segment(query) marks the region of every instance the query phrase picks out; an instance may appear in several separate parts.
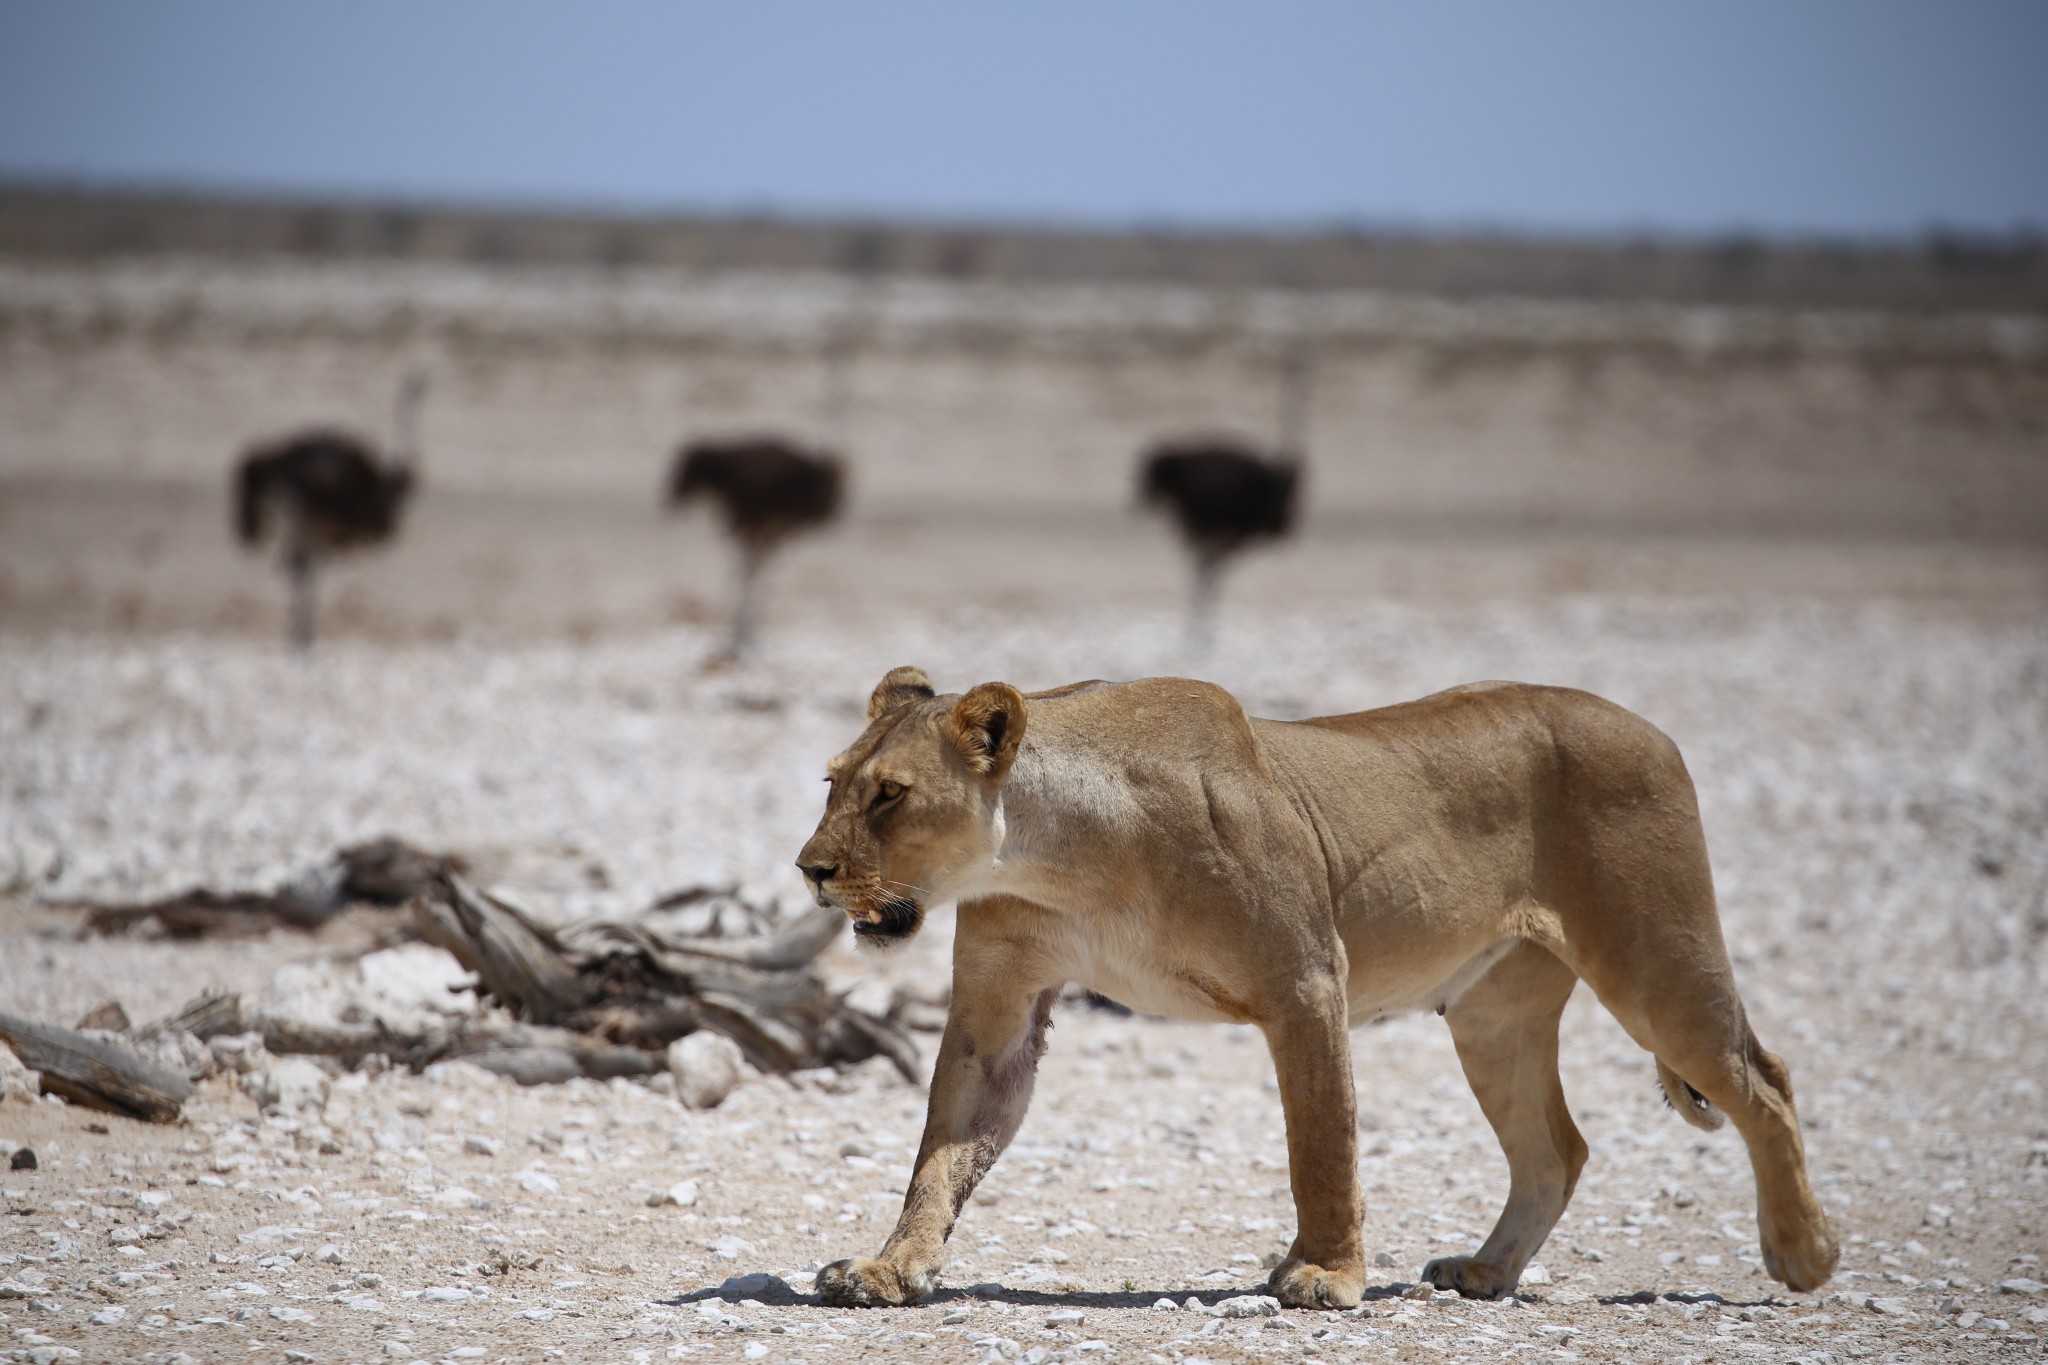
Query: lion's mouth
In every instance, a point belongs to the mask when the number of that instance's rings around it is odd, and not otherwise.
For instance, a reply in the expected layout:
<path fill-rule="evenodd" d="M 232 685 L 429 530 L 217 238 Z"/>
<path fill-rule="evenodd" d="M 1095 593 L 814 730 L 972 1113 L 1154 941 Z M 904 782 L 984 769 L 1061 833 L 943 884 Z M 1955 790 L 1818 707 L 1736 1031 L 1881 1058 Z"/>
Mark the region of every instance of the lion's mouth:
<path fill-rule="evenodd" d="M 906 897 L 897 897 L 861 912 L 848 911 L 856 936 L 876 942 L 900 941 L 915 933 L 921 925 L 923 909 L 914 901 Z"/>

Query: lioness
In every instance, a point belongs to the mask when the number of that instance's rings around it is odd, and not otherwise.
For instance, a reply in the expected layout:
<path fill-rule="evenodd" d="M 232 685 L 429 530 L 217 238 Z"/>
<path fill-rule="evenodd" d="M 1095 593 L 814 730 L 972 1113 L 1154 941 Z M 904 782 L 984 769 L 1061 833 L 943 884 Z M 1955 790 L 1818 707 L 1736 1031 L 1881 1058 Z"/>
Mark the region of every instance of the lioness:
<path fill-rule="evenodd" d="M 1178 1018 L 1247 1021 L 1262 1030 L 1276 1063 L 1299 1231 L 1268 1289 L 1289 1307 L 1343 1308 L 1359 1303 L 1365 1281 L 1348 1027 L 1398 1011 L 1434 1009 L 1448 1020 L 1463 1069 L 1508 1158 L 1512 1190 L 1495 1228 L 1476 1254 L 1435 1259 L 1421 1272 L 1428 1283 L 1479 1299 L 1508 1295 L 1565 1208 L 1588 1151 L 1565 1106 L 1557 1068 L 1558 1018 L 1581 978 L 1655 1060 L 1666 1096 L 1691 1123 L 1711 1128 L 1731 1114 L 1752 1155 L 1765 1268 L 1795 1291 L 1820 1286 L 1836 1267 L 1837 1246 L 1808 1182 L 1788 1071 L 1752 1034 L 1726 958 L 1693 787 L 1673 742 L 1633 713 L 1578 690 L 1484 682 L 1378 710 L 1290 723 L 1250 718 L 1222 688 L 1184 679 L 1082 684 L 1027 696 L 1000 682 L 938 697 L 921 670 L 897 668 L 873 691 L 861 737 L 829 763 L 827 810 L 797 861 L 821 903 L 842 908 L 868 942 L 907 939 L 933 903 L 959 901 L 952 1002 L 933 1077 L 926 1127 L 900 1218 L 877 1258 L 835 1262 L 817 1275 L 823 1298 L 839 1305 L 905 1304 L 932 1290 L 957 1212 L 1021 1125 L 1056 994 L 1072 980 L 1139 1009 Z"/>

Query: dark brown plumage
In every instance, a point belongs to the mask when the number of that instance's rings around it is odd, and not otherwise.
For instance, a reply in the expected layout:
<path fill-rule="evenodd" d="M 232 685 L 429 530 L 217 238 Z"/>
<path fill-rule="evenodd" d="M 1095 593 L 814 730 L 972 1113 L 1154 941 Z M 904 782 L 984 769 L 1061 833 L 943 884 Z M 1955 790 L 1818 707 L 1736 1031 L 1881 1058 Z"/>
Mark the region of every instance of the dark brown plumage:
<path fill-rule="evenodd" d="M 298 648 L 310 647 L 313 637 L 313 576 L 318 567 L 331 556 L 386 542 L 396 533 L 415 480 L 413 466 L 417 409 L 426 385 L 423 376 L 411 374 L 400 388 L 393 446 L 388 457 L 380 455 L 371 443 L 349 432 L 330 428 L 314 429 L 259 444 L 241 458 L 235 476 L 235 529 L 241 544 L 252 549 L 274 543 L 290 578 L 293 595 L 290 638 Z"/>
<path fill-rule="evenodd" d="M 843 468 L 836 457 L 776 436 L 692 440 L 677 451 L 669 474 L 668 503 L 676 508 L 704 498 L 716 503 L 730 535 L 740 549 L 740 581 L 729 649 L 731 656 L 741 655 L 752 645 L 755 628 L 757 574 L 767 558 L 789 537 L 829 524 L 840 511 L 844 482 Z"/>
<path fill-rule="evenodd" d="M 1227 439 L 1169 441 L 1154 447 L 1142 462 L 1141 495 L 1147 504 L 1169 512 L 1197 557 L 1224 558 L 1264 540 L 1285 536 L 1292 528 L 1299 473 L 1299 461 L 1289 457 L 1270 457 L 1247 445 Z"/>
<path fill-rule="evenodd" d="M 1301 456 L 1307 419 L 1312 364 L 1305 344 L 1288 346 L 1280 361 L 1279 435 L 1271 453 L 1232 435 L 1173 438 L 1155 444 L 1140 457 L 1138 483 L 1142 503 L 1170 514 L 1190 551 L 1195 569 L 1188 628 L 1189 648 L 1197 654 L 1207 651 L 1221 570 L 1232 557 L 1258 544 L 1286 536 L 1293 528 L 1301 478 Z"/>

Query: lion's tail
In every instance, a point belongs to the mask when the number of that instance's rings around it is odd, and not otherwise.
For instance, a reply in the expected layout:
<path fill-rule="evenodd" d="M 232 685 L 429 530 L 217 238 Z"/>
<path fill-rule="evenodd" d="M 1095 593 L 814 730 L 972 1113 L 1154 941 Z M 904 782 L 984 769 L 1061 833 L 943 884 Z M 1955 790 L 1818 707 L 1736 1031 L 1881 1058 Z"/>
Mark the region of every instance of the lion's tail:
<path fill-rule="evenodd" d="M 1656 1061 L 1657 1072 L 1666 1101 L 1680 1116 L 1695 1127 L 1709 1131 L 1718 1130 L 1726 1119 L 1721 1111 L 1713 1106 L 1705 1097 L 1676 1074 L 1659 1057 Z"/>

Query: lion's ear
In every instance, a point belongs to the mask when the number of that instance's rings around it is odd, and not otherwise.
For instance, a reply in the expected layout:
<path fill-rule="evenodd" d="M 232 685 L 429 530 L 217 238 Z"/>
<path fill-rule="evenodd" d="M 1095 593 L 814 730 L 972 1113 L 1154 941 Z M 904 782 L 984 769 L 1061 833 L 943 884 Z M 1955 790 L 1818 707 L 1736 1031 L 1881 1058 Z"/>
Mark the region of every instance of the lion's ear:
<path fill-rule="evenodd" d="M 867 709 L 867 720 L 872 723 L 896 709 L 913 701 L 931 699 L 935 692 L 926 674 L 920 669 L 913 666 L 903 666 L 894 669 L 884 677 L 871 694 Z"/>
<path fill-rule="evenodd" d="M 1008 684 L 992 682 L 977 686 L 960 698 L 949 717 L 951 735 L 964 760 L 976 771 L 1000 780 L 1006 775 L 1026 729 L 1027 710 L 1023 695 Z"/>

